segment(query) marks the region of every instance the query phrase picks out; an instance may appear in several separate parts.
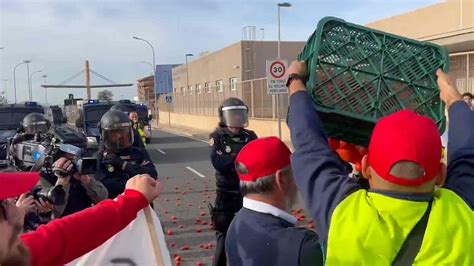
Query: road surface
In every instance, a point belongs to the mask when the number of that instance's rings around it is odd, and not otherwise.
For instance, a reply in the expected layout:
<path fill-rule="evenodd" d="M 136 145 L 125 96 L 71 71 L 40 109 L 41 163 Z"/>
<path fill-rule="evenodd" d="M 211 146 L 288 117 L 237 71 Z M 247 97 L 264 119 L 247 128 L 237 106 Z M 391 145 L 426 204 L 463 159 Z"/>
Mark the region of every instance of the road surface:
<path fill-rule="evenodd" d="M 215 247 L 215 235 L 210 226 L 210 219 L 208 205 L 210 203 L 214 204 L 215 194 L 215 183 L 214 170 L 209 159 L 209 149 L 207 140 L 203 139 L 200 140 L 155 129 L 153 133 L 152 143 L 146 146 L 157 168 L 160 179 L 164 186 L 164 190 L 160 197 L 155 201 L 155 209 L 164 227 L 168 248 L 173 259 L 175 255 L 181 256 L 181 265 L 196 265 L 199 261 L 205 265 L 211 265 Z M 292 213 L 295 217 L 299 217 L 299 226 L 313 228 L 315 227 L 306 216 L 301 201 L 295 207 Z"/>
<path fill-rule="evenodd" d="M 176 253 L 181 257 L 181 265 L 196 265 L 199 261 L 206 265 L 211 265 L 211 257 L 214 253 L 215 243 L 214 233 L 210 227 L 210 220 L 208 204 L 214 202 L 215 192 L 214 170 L 209 160 L 208 143 L 204 140 L 197 140 L 157 130 L 153 130 L 152 143 L 146 146 L 157 168 L 160 179 L 164 186 L 164 190 L 160 197 L 155 202 L 155 208 L 164 228 L 168 246 L 172 259 Z"/>

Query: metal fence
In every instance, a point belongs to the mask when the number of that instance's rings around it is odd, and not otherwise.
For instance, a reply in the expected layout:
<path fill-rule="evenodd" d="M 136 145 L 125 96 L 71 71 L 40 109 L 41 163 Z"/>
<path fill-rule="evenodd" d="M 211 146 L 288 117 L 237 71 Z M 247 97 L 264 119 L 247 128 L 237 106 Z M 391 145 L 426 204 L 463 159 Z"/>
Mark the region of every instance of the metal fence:
<path fill-rule="evenodd" d="M 220 86 L 196 87 L 195 85 L 192 90 L 186 90 L 183 88 L 178 88 L 176 92 L 160 95 L 159 100 L 159 107 L 160 111 L 199 115 L 214 116 L 218 116 L 218 108 L 224 100 L 230 97 L 236 97 L 241 99 L 249 106 L 249 117 L 253 118 L 272 119 L 276 119 L 277 115 L 277 106 L 276 97 L 267 94 L 267 89 L 266 78 L 258 79 L 240 82 L 231 85 L 227 84 Z M 283 119 L 286 115 L 286 111 L 288 108 L 288 94 L 280 95 L 280 108 Z M 172 96 L 172 102 L 167 104 L 166 100 L 166 96 Z"/>
<path fill-rule="evenodd" d="M 276 119 L 277 115 L 277 106 L 276 97 L 267 94 L 267 89 L 266 78 L 258 79 L 240 82 L 233 84 L 225 84 L 221 86 L 205 86 L 200 87 L 196 85 L 192 86 L 192 90 L 188 90 L 184 88 L 176 88 L 177 91 L 169 94 L 160 95 L 159 100 L 159 109 L 166 112 L 169 111 L 178 113 L 199 115 L 214 116 L 218 115 L 217 109 L 224 100 L 229 97 L 236 97 L 241 99 L 249 106 L 249 117 L 260 119 Z M 460 91 L 474 93 L 474 52 L 455 54 L 450 55 L 450 74 Z M 288 94 L 280 95 L 280 107 L 282 118 L 286 118 L 289 102 Z M 172 96 L 172 100 L 171 104 L 166 103 L 166 96 Z"/>
<path fill-rule="evenodd" d="M 467 92 L 474 93 L 474 51 L 472 52 L 454 54 L 450 55 L 450 75 L 454 81 L 457 87 L 462 93 Z"/>

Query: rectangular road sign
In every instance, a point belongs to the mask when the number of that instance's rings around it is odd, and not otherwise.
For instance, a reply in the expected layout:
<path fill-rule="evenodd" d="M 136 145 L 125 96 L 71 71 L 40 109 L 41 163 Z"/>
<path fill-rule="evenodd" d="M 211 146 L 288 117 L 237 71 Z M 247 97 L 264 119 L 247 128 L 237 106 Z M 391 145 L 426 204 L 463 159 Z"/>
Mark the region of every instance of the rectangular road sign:
<path fill-rule="evenodd" d="M 276 94 L 287 94 L 288 90 L 286 86 L 287 74 L 287 60 L 267 60 L 266 63 L 267 87 L 267 92 L 269 95 Z"/>

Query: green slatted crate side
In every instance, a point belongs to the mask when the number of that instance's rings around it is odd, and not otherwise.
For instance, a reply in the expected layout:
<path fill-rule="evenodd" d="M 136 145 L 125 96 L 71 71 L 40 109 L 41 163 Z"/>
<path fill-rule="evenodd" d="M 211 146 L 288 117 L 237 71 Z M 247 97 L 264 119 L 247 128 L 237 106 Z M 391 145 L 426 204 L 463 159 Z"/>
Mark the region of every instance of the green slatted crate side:
<path fill-rule="evenodd" d="M 306 86 L 313 100 L 324 125 L 327 136 L 356 144 L 367 145 L 373 128 L 376 122 L 383 117 L 404 109 L 410 109 L 417 113 L 432 118 L 437 124 L 441 135 L 445 129 L 444 105 L 439 99 L 439 92 L 436 80 L 436 70 L 440 68 L 447 72 L 449 60 L 448 54 L 444 48 L 430 43 L 425 43 L 383 32 L 347 22 L 338 18 L 326 17 L 319 22 L 316 30 L 309 39 L 299 58 L 308 62 L 309 78 Z"/>

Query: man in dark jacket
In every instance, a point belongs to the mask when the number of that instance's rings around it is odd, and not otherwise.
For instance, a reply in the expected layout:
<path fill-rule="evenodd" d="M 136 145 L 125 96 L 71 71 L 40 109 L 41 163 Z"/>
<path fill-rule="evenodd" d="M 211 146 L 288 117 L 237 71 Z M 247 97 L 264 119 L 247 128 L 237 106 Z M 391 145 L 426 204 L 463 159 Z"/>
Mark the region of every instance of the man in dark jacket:
<path fill-rule="evenodd" d="M 290 159 L 291 152 L 283 142 L 274 136 L 253 141 L 244 147 L 237 157 L 235 162 L 240 181 L 241 192 L 243 196 L 243 207 L 234 218 L 228 231 L 225 245 L 228 265 L 232 266 L 237 265 L 255 266 L 262 265 L 323 265 L 322 252 L 315 232 L 305 229 L 295 227 L 297 219 L 289 214 L 288 212 L 297 199 L 297 187 L 293 180 Z"/>
<path fill-rule="evenodd" d="M 209 144 L 210 146 L 210 157 L 212 164 L 216 170 L 216 197 L 215 206 L 212 211 L 212 219 L 217 239 L 216 250 L 214 258 L 214 265 L 226 265 L 225 252 L 224 244 L 227 230 L 234 216 L 242 207 L 242 197 L 239 190 L 239 180 L 234 165 L 234 161 L 237 155 L 244 146 L 249 142 L 257 138 L 256 134 L 252 131 L 244 129 L 248 124 L 248 120 L 247 116 L 248 108 L 242 100 L 235 98 L 230 98 L 225 100 L 219 108 L 219 115 L 220 119 L 219 126 L 210 136 Z"/>

